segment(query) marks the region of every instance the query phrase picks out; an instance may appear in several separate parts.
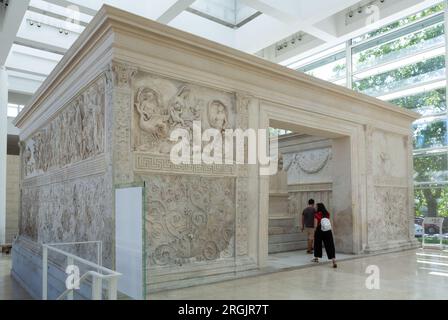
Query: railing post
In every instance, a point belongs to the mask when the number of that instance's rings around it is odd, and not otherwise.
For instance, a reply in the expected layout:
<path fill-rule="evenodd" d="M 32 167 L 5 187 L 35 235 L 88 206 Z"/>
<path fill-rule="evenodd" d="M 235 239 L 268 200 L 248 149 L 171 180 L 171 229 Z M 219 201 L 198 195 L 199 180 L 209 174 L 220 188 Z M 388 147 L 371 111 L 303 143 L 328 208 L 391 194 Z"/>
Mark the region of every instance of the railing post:
<path fill-rule="evenodd" d="M 72 289 L 67 295 L 67 300 L 73 300 L 74 298 L 74 289 Z M 72 257 L 67 256 L 67 267 L 71 265 L 74 265 L 74 261 Z M 80 281 L 77 279 L 75 279 L 75 281 Z M 77 283 L 75 283 L 75 289 Z"/>
<path fill-rule="evenodd" d="M 92 278 L 92 300 L 102 300 L 102 279 L 98 277 L 94 276 Z"/>
<path fill-rule="evenodd" d="M 47 300 L 47 285 L 48 259 L 48 249 L 44 244 L 43 246 L 42 265 L 42 300 Z"/>
<path fill-rule="evenodd" d="M 116 278 L 115 276 L 108 279 L 109 283 L 108 292 L 108 300 L 117 300 L 117 276 Z"/>

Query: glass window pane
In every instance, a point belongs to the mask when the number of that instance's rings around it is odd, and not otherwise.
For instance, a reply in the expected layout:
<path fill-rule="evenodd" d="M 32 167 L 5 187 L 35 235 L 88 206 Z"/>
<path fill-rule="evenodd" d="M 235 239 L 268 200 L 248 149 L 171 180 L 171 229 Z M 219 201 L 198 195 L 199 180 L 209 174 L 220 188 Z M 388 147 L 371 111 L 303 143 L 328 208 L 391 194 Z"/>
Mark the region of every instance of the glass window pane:
<path fill-rule="evenodd" d="M 307 66 L 299 69 L 301 71 L 318 78 L 331 82 L 344 85 L 346 84 L 346 60 L 345 55 L 338 54 L 326 58 Z"/>
<path fill-rule="evenodd" d="M 432 115 L 441 113 L 446 112 L 446 88 L 443 88 L 421 93 L 415 95 L 402 97 L 388 101 L 391 103 L 419 113 L 424 116 Z"/>
<path fill-rule="evenodd" d="M 10 117 L 16 117 L 18 114 L 18 106 L 13 104 L 8 104 L 7 112 L 7 116 Z"/>
<path fill-rule="evenodd" d="M 415 188 L 415 209 L 417 217 L 423 217 L 427 216 L 434 217 L 438 216 L 441 217 L 448 217 L 448 213 L 447 209 L 448 205 L 448 186 L 440 186 L 436 187 Z M 425 229 L 425 233 L 430 234 L 438 233 L 438 230 L 428 230 Z M 442 232 L 444 233 L 448 232 L 446 223 L 445 223 L 447 219 L 445 219 L 443 228 Z"/>
<path fill-rule="evenodd" d="M 414 180 L 419 184 L 425 183 L 426 184 L 448 181 L 448 151 L 440 154 L 426 155 L 418 155 L 414 156 Z"/>
<path fill-rule="evenodd" d="M 403 67 L 377 75 L 371 76 L 361 80 L 354 81 L 353 85 L 353 89 L 357 90 L 369 95 L 379 97 L 388 93 L 394 92 L 413 86 L 421 85 L 422 84 L 445 79 L 445 56 L 440 56 Z"/>
<path fill-rule="evenodd" d="M 432 7 L 412 15 L 388 25 L 371 32 L 363 35 L 354 39 L 353 40 L 353 44 L 358 43 L 377 36 L 391 31 L 410 24 L 428 17 L 438 13 L 442 12 L 444 8 L 443 2 L 442 2 Z"/>
<path fill-rule="evenodd" d="M 407 34 L 401 37 L 376 46 L 363 51 L 359 52 L 353 54 L 353 64 L 354 72 L 358 72 L 374 67 L 382 72 L 395 69 L 400 65 L 402 66 L 410 64 L 445 53 L 444 23 L 442 22 L 413 33 Z M 358 75 L 358 78 L 363 78 L 363 75 Z M 377 65 L 383 65 L 380 69 Z M 395 61 L 397 63 L 391 63 Z M 375 71 L 374 69 L 370 73 Z"/>
<path fill-rule="evenodd" d="M 414 148 L 418 149 L 423 148 L 431 148 L 447 146 L 448 145 L 447 132 L 447 121 L 443 120 L 429 121 L 422 120 L 414 123 Z"/>

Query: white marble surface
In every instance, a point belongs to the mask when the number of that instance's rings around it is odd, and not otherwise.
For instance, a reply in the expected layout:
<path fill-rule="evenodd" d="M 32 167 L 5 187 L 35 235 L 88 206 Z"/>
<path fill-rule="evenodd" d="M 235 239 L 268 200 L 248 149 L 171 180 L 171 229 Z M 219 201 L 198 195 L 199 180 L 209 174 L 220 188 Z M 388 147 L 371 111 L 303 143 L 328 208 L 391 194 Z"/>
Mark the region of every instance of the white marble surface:
<path fill-rule="evenodd" d="M 448 251 L 424 250 L 419 249 L 381 255 L 371 256 L 338 262 L 338 269 L 331 268 L 331 264 L 324 264 L 312 267 L 242 279 L 207 285 L 164 292 L 151 295 L 150 299 L 227 299 L 231 300 L 250 299 L 260 300 L 267 299 L 344 299 L 385 299 L 390 300 L 399 299 L 403 300 L 442 299 L 448 299 Z M 380 290 L 368 290 L 364 284 L 367 278 L 366 269 L 370 265 L 378 265 L 380 272 Z"/>

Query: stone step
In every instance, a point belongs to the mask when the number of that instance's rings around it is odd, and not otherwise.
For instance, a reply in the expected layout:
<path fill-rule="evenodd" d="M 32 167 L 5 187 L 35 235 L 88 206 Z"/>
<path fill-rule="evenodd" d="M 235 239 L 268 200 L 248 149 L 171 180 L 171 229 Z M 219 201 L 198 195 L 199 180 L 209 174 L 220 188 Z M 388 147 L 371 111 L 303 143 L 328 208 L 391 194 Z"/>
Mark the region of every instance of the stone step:
<path fill-rule="evenodd" d="M 269 220 L 269 227 L 285 227 L 294 226 L 295 222 L 295 218 L 293 217 L 270 217 Z"/>
<path fill-rule="evenodd" d="M 268 246 L 268 252 L 271 253 L 275 253 L 292 251 L 306 249 L 307 247 L 307 241 L 293 241 L 295 242 L 275 243 L 270 243 Z"/>
<path fill-rule="evenodd" d="M 269 235 L 268 240 L 270 244 L 291 242 L 302 241 L 306 240 L 306 234 L 304 233 L 291 233 L 287 234 L 283 234 Z"/>
<path fill-rule="evenodd" d="M 286 234 L 297 233 L 299 230 L 299 228 L 295 226 L 291 226 L 287 227 L 269 227 L 268 230 L 268 235 L 273 235 Z"/>

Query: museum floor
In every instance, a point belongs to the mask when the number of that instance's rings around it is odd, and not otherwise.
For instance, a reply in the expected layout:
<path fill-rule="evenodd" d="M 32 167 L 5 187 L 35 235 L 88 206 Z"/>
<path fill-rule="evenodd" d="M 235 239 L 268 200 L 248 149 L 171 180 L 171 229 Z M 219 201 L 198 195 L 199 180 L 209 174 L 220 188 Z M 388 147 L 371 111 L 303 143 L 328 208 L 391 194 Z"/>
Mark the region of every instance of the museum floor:
<path fill-rule="evenodd" d="M 0 300 L 18 300 L 31 299 L 30 295 L 23 289 L 17 281 L 12 278 L 10 274 L 11 264 L 11 257 L 0 253 Z"/>
<path fill-rule="evenodd" d="M 448 251 L 418 249 L 395 253 L 357 258 L 346 256 L 338 262 L 338 269 L 332 269 L 330 264 L 324 264 L 240 279 L 213 284 L 156 293 L 150 297 L 155 300 L 162 299 L 281 299 L 448 299 Z M 0 300 L 19 299 L 30 299 L 30 297 L 10 275 L 11 261 L 10 256 L 0 256 Z M 284 254 L 275 254 L 276 259 L 270 256 L 270 269 L 279 268 L 281 260 L 284 268 L 289 263 L 292 269 L 297 262 L 304 261 L 304 255 Z M 366 268 L 371 265 L 378 266 L 380 273 L 380 289 L 367 289 L 365 284 L 368 276 Z"/>
<path fill-rule="evenodd" d="M 285 299 L 419 299 L 448 299 L 448 251 L 418 249 L 408 251 L 351 259 L 338 262 L 338 269 L 333 269 L 329 263 L 313 267 L 280 272 L 254 277 L 158 293 L 152 294 L 152 299 L 222 299 L 226 300 L 239 299 Z M 380 272 L 380 290 L 370 290 L 366 288 L 366 281 L 369 274 L 366 274 L 366 268 L 370 265 L 377 265 Z"/>

